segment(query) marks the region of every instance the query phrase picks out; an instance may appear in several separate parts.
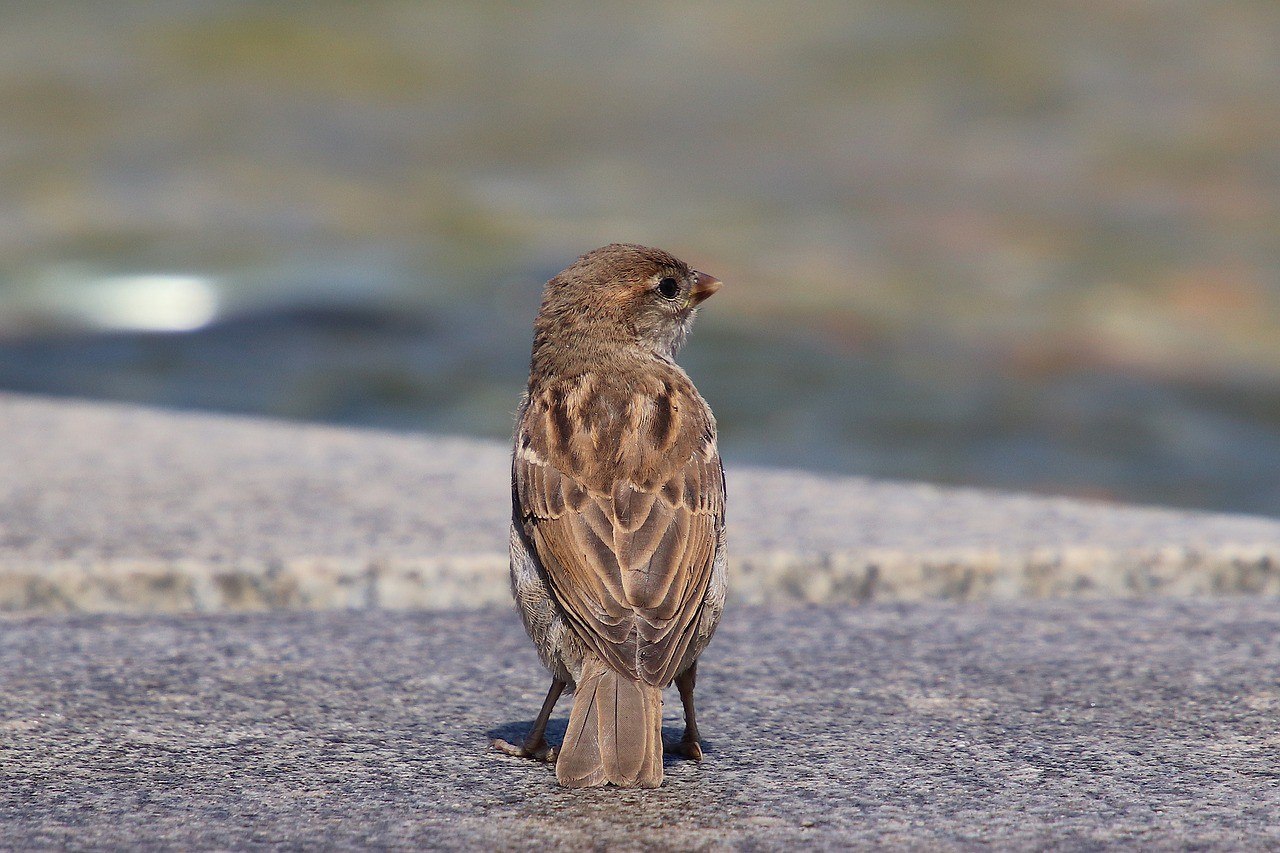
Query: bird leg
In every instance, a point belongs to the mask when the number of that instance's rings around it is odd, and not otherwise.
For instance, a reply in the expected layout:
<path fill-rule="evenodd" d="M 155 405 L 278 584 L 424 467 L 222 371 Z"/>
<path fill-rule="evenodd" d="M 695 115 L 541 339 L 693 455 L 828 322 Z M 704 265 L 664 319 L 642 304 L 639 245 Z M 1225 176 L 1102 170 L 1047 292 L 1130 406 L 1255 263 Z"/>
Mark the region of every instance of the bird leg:
<path fill-rule="evenodd" d="M 522 744 L 516 745 L 501 739 L 493 739 L 492 744 L 493 748 L 505 754 L 517 757 L 533 759 L 547 763 L 554 763 L 557 755 L 556 750 L 545 741 L 545 732 L 549 719 L 557 701 L 566 686 L 566 682 L 554 678 L 538 716 Z"/>
<path fill-rule="evenodd" d="M 685 722 L 685 730 L 682 739 L 678 742 L 664 744 L 664 750 L 669 753 L 682 756 L 695 761 L 701 761 L 703 756 L 696 718 L 693 695 L 696 679 L 696 669 L 697 665 L 696 660 L 687 670 L 675 679 L 684 710 Z"/>

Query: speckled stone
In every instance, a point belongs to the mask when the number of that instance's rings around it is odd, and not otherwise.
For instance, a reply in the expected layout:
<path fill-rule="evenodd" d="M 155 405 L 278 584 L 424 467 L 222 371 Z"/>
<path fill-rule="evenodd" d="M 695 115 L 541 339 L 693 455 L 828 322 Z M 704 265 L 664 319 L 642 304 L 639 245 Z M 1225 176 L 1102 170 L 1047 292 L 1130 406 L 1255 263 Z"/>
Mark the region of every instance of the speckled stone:
<path fill-rule="evenodd" d="M 453 438 L 403 435 L 0 394 L 0 612 L 166 612 L 289 609 L 440 609 L 505 603 L 509 475 L 507 449 L 498 444 Z M 807 603 L 1280 593 L 1280 520 L 1174 511 L 729 466 L 730 595 L 739 603 Z"/>
<path fill-rule="evenodd" d="M 464 849 L 774 849 L 843 847 L 1052 849 L 1269 849 L 1280 845 L 1280 687 L 1280 602 L 1268 598 L 1193 600 L 874 604 L 865 607 L 731 608 L 700 669 L 698 685 L 706 758 L 700 765 L 669 759 L 665 784 L 658 791 L 560 790 L 549 767 L 499 755 L 487 747 L 489 737 L 521 737 L 541 701 L 547 682 L 514 614 L 509 609 L 448 613 L 330 612 L 156 616 L 89 615 L 0 620 L 0 848 L 13 849 L 418 847 Z M 666 712 L 670 735 L 678 735 L 678 698 L 669 690 Z M 558 743 L 570 703 L 562 700 L 549 731 Z"/>

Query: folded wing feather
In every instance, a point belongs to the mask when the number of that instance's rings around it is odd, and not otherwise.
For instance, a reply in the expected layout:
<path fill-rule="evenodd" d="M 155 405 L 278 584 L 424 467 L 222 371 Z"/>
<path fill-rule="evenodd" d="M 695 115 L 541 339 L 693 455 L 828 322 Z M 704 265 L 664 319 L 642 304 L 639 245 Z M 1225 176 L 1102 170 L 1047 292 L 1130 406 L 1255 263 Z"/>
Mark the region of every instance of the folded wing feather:
<path fill-rule="evenodd" d="M 532 396 L 521 408 L 513 463 L 519 512 L 557 600 L 576 634 L 614 669 L 661 688 L 671 681 L 693 636 L 714 561 L 718 529 L 723 523 L 723 479 L 710 412 L 682 373 L 675 372 L 644 388 L 627 387 L 630 403 L 602 400 L 609 387 L 592 382 L 590 394 L 555 386 Z M 613 454 L 581 452 L 585 445 L 617 448 Z M 585 424 L 589 437 L 566 435 L 574 424 Z"/>

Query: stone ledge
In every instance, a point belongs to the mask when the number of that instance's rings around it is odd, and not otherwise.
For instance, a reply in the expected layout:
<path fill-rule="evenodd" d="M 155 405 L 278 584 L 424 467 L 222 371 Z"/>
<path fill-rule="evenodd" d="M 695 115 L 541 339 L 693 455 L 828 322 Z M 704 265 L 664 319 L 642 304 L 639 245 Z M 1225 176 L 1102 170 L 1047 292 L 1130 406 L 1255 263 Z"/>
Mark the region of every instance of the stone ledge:
<path fill-rule="evenodd" d="M 1258 547 L 1223 548 L 1212 552 L 1172 546 L 1164 549 L 1119 551 L 1085 548 L 1017 554 L 994 552 L 876 552 L 808 555 L 782 552 L 734 558 L 732 601 L 747 604 L 792 605 L 937 600 L 971 601 L 1085 597 L 1089 598 L 1196 597 L 1219 595 L 1280 595 L 1280 572 L 1272 550 Z M 223 566 L 195 561 L 118 560 L 92 564 L 66 562 L 37 565 L 0 566 L 0 612 L 27 614 L 91 612 L 148 613 L 339 609 L 444 610 L 509 604 L 506 557 L 494 554 L 411 560 L 401 558 L 370 562 L 347 559 L 304 558 Z"/>
<path fill-rule="evenodd" d="M 509 494 L 507 450 L 495 443 L 262 421 L 252 419 L 0 395 L 0 416 L 7 438 L 0 446 L 0 612 L 163 612 L 284 609 L 444 609 L 508 603 L 505 557 Z M 824 603 L 902 600 L 1280 594 L 1280 520 L 1123 506 L 729 466 L 732 596 L 744 603 Z"/>

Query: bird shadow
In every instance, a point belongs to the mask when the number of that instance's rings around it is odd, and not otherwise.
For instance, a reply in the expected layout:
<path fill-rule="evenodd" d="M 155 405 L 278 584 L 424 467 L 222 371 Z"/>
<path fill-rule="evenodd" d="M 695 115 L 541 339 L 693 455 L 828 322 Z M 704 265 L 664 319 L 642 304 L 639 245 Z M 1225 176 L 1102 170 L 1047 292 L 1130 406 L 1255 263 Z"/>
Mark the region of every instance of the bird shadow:
<path fill-rule="evenodd" d="M 534 720 L 506 722 L 488 729 L 485 733 L 487 743 L 497 738 L 513 744 L 520 744 L 533 726 Z M 550 719 L 545 733 L 546 741 L 558 749 L 563 742 L 568 721 L 568 717 Z M 683 736 L 683 725 L 663 725 L 662 735 L 665 742 L 674 743 Z M 685 759 L 667 753 L 664 757 L 664 764 L 677 763 Z M 702 746 L 704 753 L 713 752 L 704 739 Z"/>
<path fill-rule="evenodd" d="M 510 722 L 501 724 L 488 730 L 485 734 L 488 739 L 501 739 L 517 745 L 522 742 L 534 724 L 534 720 L 519 722 Z M 558 747 L 562 743 L 567 726 L 568 718 L 552 718 L 548 723 L 545 735 L 548 742 Z"/>

